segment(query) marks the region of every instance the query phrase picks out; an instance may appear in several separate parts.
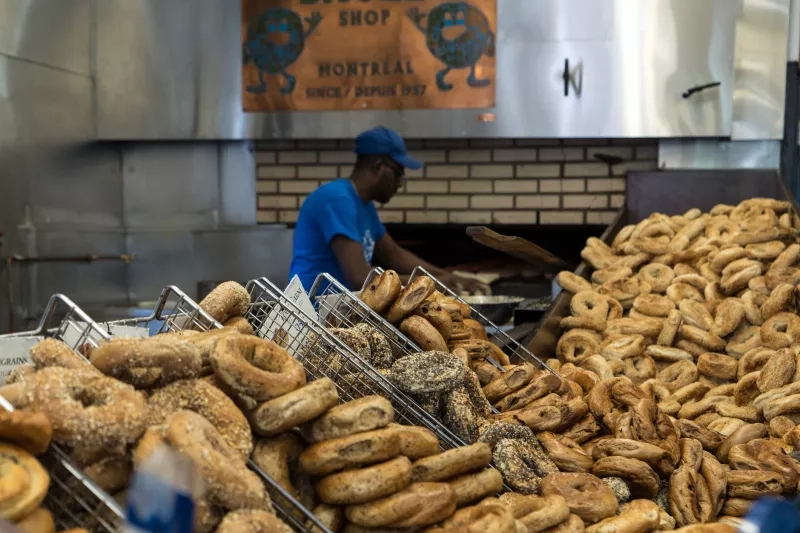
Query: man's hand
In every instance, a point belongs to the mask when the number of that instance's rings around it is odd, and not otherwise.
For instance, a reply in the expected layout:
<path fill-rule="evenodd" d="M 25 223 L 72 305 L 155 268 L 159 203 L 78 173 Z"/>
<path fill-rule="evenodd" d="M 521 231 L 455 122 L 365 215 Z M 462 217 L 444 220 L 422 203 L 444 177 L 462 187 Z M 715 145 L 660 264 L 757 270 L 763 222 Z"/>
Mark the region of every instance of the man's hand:
<path fill-rule="evenodd" d="M 436 276 L 438 280 L 454 292 L 460 295 L 466 293 L 473 295 L 489 295 L 491 291 L 488 285 L 474 278 L 459 276 L 451 273 L 447 273 L 442 275 Z"/>

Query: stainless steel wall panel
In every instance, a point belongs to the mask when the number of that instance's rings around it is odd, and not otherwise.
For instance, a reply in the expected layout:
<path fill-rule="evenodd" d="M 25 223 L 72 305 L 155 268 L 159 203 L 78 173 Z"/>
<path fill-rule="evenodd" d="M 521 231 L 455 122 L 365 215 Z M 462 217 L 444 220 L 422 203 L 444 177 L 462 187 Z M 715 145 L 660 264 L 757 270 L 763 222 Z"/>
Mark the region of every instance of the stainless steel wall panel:
<path fill-rule="evenodd" d="M 786 82 L 786 70 L 791 0 L 743 0 L 741 13 L 736 24 L 736 38 L 733 107 L 733 121 L 731 138 L 735 140 L 781 139 L 783 134 Z"/>
<path fill-rule="evenodd" d="M 171 284 L 190 290 L 197 279 L 196 266 L 205 259 L 194 254 L 193 237 L 192 233 L 187 231 L 159 232 L 142 232 L 132 231 L 126 234 L 126 249 L 136 257 L 129 267 L 128 290 L 130 301 L 135 302 L 157 298 L 164 286 Z"/>
<path fill-rule="evenodd" d="M 287 283 L 289 265 L 291 260 L 293 231 L 281 226 L 271 227 L 196 233 L 195 252 L 198 257 L 203 257 L 203 262 L 197 262 L 196 269 L 198 280 L 221 280 L 234 279 L 244 282 L 253 278 L 265 276 L 282 288 Z"/>
<path fill-rule="evenodd" d="M 238 3 L 227 0 L 136 0 L 104 0 L 97 5 L 97 88 L 98 136 L 103 139 L 152 139 L 343 138 L 380 123 L 396 128 L 409 137 L 570 137 L 727 136 L 731 133 L 735 21 L 741 0 L 499 0 L 497 106 L 494 110 L 439 110 L 245 114 L 240 109 L 240 16 Z M 582 97 L 564 97 L 561 76 L 567 57 L 572 65 L 584 64 Z M 722 86 L 683 100 L 680 95 L 691 86 L 719 81 Z M 495 112 L 495 122 L 479 122 L 481 112 Z"/>
<path fill-rule="evenodd" d="M 94 0 L 0 0 L 0 55 L 16 57 L 26 61 L 49 66 L 63 70 L 88 76 L 92 74 L 92 57 L 91 50 L 94 16 Z"/>
<path fill-rule="evenodd" d="M 122 175 L 124 207 L 126 226 L 131 229 L 195 229 L 215 227 L 218 219 L 219 177 L 219 157 L 216 143 L 144 143 L 125 145 L 123 149 Z"/>
<path fill-rule="evenodd" d="M 672 170 L 681 169 L 780 169 L 781 141 L 732 141 L 710 140 L 683 140 L 667 139 L 659 142 L 659 168 Z"/>
<path fill-rule="evenodd" d="M 219 192 L 219 225 L 224 226 L 254 226 L 257 221 L 257 210 L 254 195 L 256 184 L 256 165 L 254 159 L 252 142 L 224 142 L 219 144 L 219 179 L 220 183 Z"/>
<path fill-rule="evenodd" d="M 109 304 L 127 301 L 126 281 L 127 277 L 127 265 L 122 261 L 107 260 L 91 262 L 74 262 L 42 263 L 35 266 L 37 272 L 37 297 L 35 301 L 41 305 L 53 294 L 58 292 L 68 294 L 75 302 L 96 304 L 105 303 Z M 42 231 L 37 234 L 40 255 L 63 257 L 79 254 L 120 255 L 125 253 L 125 241 L 123 232 L 85 231 L 78 233 L 71 231 Z"/>

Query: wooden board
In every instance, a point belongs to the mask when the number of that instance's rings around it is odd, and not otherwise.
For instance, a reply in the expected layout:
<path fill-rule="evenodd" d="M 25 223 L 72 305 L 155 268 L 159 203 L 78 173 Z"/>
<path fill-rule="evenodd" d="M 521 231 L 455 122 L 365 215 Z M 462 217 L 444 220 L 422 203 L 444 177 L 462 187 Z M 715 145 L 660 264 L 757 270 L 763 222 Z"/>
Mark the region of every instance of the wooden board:
<path fill-rule="evenodd" d="M 243 58 L 242 81 L 242 103 L 244 111 L 256 112 L 388 109 L 491 108 L 495 105 L 497 0 L 474 0 L 455 2 L 439 0 L 242 0 L 241 38 Z"/>
<path fill-rule="evenodd" d="M 471 226 L 466 229 L 467 235 L 477 242 L 548 271 L 573 270 L 569 264 L 546 250 L 526 240 L 519 237 L 503 235 L 481 226 Z"/>

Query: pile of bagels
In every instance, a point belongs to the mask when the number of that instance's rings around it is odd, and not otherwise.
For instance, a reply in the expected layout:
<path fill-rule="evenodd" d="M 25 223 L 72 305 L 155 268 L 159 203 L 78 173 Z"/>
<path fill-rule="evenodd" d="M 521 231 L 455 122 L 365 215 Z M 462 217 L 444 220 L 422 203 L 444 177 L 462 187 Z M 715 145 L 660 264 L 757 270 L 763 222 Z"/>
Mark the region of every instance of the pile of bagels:
<path fill-rule="evenodd" d="M 485 443 L 442 452 L 437 436 L 425 428 L 394 424 L 394 409 L 388 399 L 371 395 L 340 405 L 337 387 L 328 377 L 308 382 L 303 366 L 274 342 L 244 333 L 243 323 L 205 332 L 186 330 L 142 338 L 114 338 L 87 352 L 90 363 L 61 341 L 46 338 L 31 349 L 31 362 L 12 371 L 0 393 L 18 409 L 14 414 L 50 420 L 52 436 L 93 481 L 123 504 L 132 472 L 160 446 L 168 446 L 191 458 L 207 489 L 196 503 L 195 531 L 226 533 L 237 531 L 290 531 L 272 511 L 272 502 L 285 503 L 291 498 L 313 512 L 319 521 L 333 531 L 367 532 L 390 528 L 410 532 L 433 526 L 438 530 L 480 533 L 488 527 L 503 533 L 525 533 L 522 518 L 532 522 L 547 502 L 537 498 L 514 508 L 492 496 L 502 491 L 502 474 L 490 467 L 491 451 Z M 239 285 L 227 284 L 209 296 L 241 309 L 248 293 Z M 283 492 L 268 489 L 256 472 L 260 470 L 280 486 Z M 303 523 L 304 518 L 290 505 L 280 505 Z M 304 527 L 314 531 L 314 524 L 307 520 Z"/>
<path fill-rule="evenodd" d="M 558 473 L 541 458 L 519 453 L 514 465 L 494 448 L 494 462 L 512 488 L 528 475 L 541 478 L 527 490 L 544 495 L 561 494 L 592 531 L 612 531 L 601 524 L 626 518 L 626 531 L 650 531 L 685 527 L 685 531 L 732 531 L 757 497 L 796 494 L 800 477 L 800 320 L 797 314 L 800 277 L 800 249 L 797 220 L 788 202 L 754 197 L 735 206 L 717 205 L 706 214 L 694 209 L 676 217 L 657 213 L 621 229 L 610 245 L 591 237 L 581 255 L 593 270 L 588 280 L 565 271 L 556 280 L 571 296 L 570 315 L 562 318 L 555 357 L 547 362 L 561 377 L 540 374 L 516 392 L 531 388 L 522 401 L 495 404 L 502 413 L 491 415 L 487 424 L 522 425 L 533 431 Z M 503 469 L 517 466 L 526 473 L 517 480 Z M 631 496 L 638 504 L 619 505 Z"/>

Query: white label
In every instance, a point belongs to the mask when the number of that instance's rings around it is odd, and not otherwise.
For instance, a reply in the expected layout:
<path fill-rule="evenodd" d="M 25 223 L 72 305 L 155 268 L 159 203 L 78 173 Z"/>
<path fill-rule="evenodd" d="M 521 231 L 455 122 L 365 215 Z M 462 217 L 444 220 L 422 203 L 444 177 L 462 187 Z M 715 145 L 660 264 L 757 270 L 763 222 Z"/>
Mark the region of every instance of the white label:
<path fill-rule="evenodd" d="M 12 337 L 0 338 L 0 369 L 0 384 L 5 383 L 5 379 L 8 373 L 15 367 L 31 362 L 30 355 L 30 348 L 42 340 L 44 337 L 37 336 L 35 337 Z"/>
<path fill-rule="evenodd" d="M 141 327 L 101 323 L 100 326 L 103 330 L 109 332 L 112 337 L 150 337 L 150 329 Z"/>
<path fill-rule="evenodd" d="M 272 302 L 273 307 L 268 313 L 259 330 L 259 336 L 273 341 L 287 349 L 294 355 L 301 347 L 306 340 L 309 328 L 298 314 L 292 310 L 287 309 L 287 305 L 279 306 Z M 286 299 L 304 312 L 315 322 L 319 319 L 308 295 L 303 288 L 298 276 L 295 276 L 290 282 L 283 295 Z"/>

